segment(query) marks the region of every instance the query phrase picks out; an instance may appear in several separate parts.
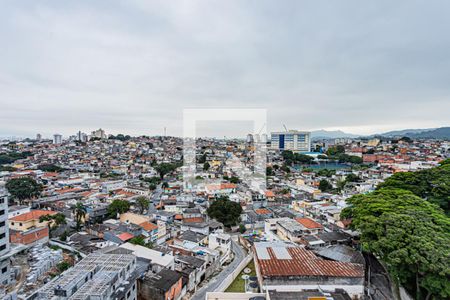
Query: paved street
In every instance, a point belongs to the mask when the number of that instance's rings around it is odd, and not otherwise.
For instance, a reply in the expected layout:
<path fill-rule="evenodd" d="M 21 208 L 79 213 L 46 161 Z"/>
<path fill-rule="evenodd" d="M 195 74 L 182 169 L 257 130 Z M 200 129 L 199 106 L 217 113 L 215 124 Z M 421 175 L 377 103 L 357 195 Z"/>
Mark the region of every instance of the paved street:
<path fill-rule="evenodd" d="M 207 284 L 197 291 L 191 299 L 194 300 L 204 300 L 207 292 L 214 292 L 227 276 L 233 272 L 242 261 L 245 258 L 246 254 L 242 247 L 232 240 L 232 251 L 234 252 L 235 256 L 233 260 L 223 271 L 213 278 Z"/>

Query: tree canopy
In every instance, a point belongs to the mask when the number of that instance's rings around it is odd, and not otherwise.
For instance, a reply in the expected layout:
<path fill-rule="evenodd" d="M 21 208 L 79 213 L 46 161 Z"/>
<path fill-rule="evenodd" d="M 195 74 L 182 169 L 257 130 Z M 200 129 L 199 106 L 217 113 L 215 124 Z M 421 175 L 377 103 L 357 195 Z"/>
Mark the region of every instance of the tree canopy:
<path fill-rule="evenodd" d="M 149 207 L 150 202 L 148 198 L 144 196 L 140 196 L 136 198 L 136 205 L 138 208 L 141 214 L 145 211 L 144 210 L 148 209 Z"/>
<path fill-rule="evenodd" d="M 441 162 L 439 166 L 434 168 L 413 172 L 400 172 L 391 176 L 378 186 L 379 189 L 386 188 L 397 188 L 410 191 L 416 195 L 440 206 L 449 217 L 450 215 L 450 158 Z"/>
<path fill-rule="evenodd" d="M 239 222 L 241 213 L 242 213 L 242 208 L 240 204 L 235 202 L 230 201 L 228 197 L 223 196 L 216 199 L 210 206 L 207 210 L 207 213 L 210 218 L 213 218 L 222 223 L 227 227 L 230 227 L 235 225 Z"/>
<path fill-rule="evenodd" d="M 155 170 L 159 173 L 161 180 L 163 179 L 165 175 L 170 173 L 177 169 L 177 168 L 181 166 L 181 164 L 175 163 L 161 163 L 155 167 Z"/>
<path fill-rule="evenodd" d="M 112 135 L 107 139 L 114 140 L 126 141 L 131 139 L 131 136 L 122 134 L 119 134 L 115 136 L 113 135 Z"/>
<path fill-rule="evenodd" d="M 322 179 L 319 183 L 319 188 L 322 192 L 326 192 L 332 190 L 333 188 L 333 187 L 329 181 L 325 179 Z"/>
<path fill-rule="evenodd" d="M 65 170 L 65 169 L 53 164 L 43 164 L 38 166 L 38 169 L 43 171 L 46 172 L 60 172 Z"/>
<path fill-rule="evenodd" d="M 16 152 L 4 153 L 0 153 L 0 165 L 13 163 L 14 161 L 25 158 L 32 155 L 32 153 L 28 151 L 23 151 L 25 152 Z"/>
<path fill-rule="evenodd" d="M 354 196 L 347 201 L 351 205 L 342 211 L 341 218 L 352 218 L 351 226 L 361 232 L 361 243 L 364 250 L 372 252 L 385 262 L 393 278 L 419 299 L 428 299 L 433 296 L 437 299 L 446 299 L 450 297 L 450 247 L 450 219 L 435 205 L 418 197 L 409 191 L 391 188 L 384 188 L 368 194 Z"/>
<path fill-rule="evenodd" d="M 42 189 L 42 185 L 36 182 L 33 178 L 29 177 L 22 177 L 16 178 L 11 179 L 6 183 L 6 187 L 8 191 L 11 195 L 13 199 L 17 199 L 21 202 L 26 199 L 35 198 L 40 196 Z"/>
<path fill-rule="evenodd" d="M 121 214 L 126 212 L 129 211 L 130 207 L 130 203 L 128 201 L 124 200 L 115 199 L 108 207 L 108 212 L 111 217 L 117 217 L 117 214 Z"/>
<path fill-rule="evenodd" d="M 285 161 L 287 165 L 291 165 L 294 163 L 300 164 L 311 163 L 314 159 L 313 157 L 303 154 L 299 153 L 295 153 L 291 151 L 287 150 L 285 152 L 284 150 L 281 154 Z"/>

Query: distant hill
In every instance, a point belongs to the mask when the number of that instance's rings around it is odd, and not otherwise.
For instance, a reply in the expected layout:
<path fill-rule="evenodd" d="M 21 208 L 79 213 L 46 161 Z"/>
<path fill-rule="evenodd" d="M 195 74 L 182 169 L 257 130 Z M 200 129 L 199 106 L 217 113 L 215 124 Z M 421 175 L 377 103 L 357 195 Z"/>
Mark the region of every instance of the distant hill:
<path fill-rule="evenodd" d="M 400 130 L 385 132 L 386 133 L 377 134 L 377 135 L 385 137 L 390 137 L 405 136 L 411 134 L 415 134 L 434 130 L 434 128 L 430 128 L 432 129 L 408 129 Z"/>
<path fill-rule="evenodd" d="M 375 138 L 373 137 L 383 138 L 408 137 L 414 139 L 439 139 L 450 140 L 450 127 L 443 127 L 439 128 L 417 129 L 408 129 L 392 131 L 387 132 L 368 136 L 365 136 L 365 138 Z M 345 138 L 364 138 L 363 136 L 344 132 L 340 130 L 333 131 L 321 130 L 311 131 L 311 138 L 314 140 L 326 139 Z"/>
<path fill-rule="evenodd" d="M 342 132 L 344 131 L 339 130 L 331 131 L 321 130 L 311 131 L 311 138 L 314 139 L 318 140 L 319 139 L 324 139 L 343 138 L 355 138 L 360 136 L 358 135 L 353 134 Z"/>
<path fill-rule="evenodd" d="M 440 127 L 442 128 L 420 129 L 410 129 L 395 131 L 391 131 L 379 135 L 385 137 L 401 137 L 405 136 L 414 139 L 441 139 L 450 140 L 450 127 Z"/>
<path fill-rule="evenodd" d="M 431 139 L 441 139 L 450 140 L 450 127 L 440 127 L 442 128 L 438 128 L 421 132 L 407 134 L 408 137 L 415 139 L 420 139 L 424 138 Z"/>

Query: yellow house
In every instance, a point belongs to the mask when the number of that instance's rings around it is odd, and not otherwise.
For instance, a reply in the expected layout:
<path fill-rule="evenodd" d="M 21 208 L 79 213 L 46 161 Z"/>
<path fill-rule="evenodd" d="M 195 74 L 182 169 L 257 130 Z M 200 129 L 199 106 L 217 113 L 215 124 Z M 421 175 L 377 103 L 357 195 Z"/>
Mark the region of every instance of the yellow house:
<path fill-rule="evenodd" d="M 9 219 L 9 228 L 14 230 L 21 231 L 25 231 L 36 228 L 40 227 L 44 227 L 48 226 L 49 221 L 44 221 L 40 222 L 40 218 L 43 216 L 57 214 L 53 211 L 41 210 L 33 210 L 33 211 L 13 217 Z"/>

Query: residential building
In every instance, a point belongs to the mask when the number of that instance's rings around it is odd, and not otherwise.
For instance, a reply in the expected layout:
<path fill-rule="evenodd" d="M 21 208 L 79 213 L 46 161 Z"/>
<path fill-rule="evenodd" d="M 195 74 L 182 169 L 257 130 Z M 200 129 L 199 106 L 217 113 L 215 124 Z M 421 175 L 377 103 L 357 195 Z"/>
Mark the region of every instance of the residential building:
<path fill-rule="evenodd" d="M 62 143 L 62 135 L 60 134 L 54 134 L 53 139 L 53 144 L 57 145 Z"/>
<path fill-rule="evenodd" d="M 182 281 L 182 275 L 174 270 L 164 269 L 159 272 L 155 274 L 147 274 L 145 278 L 142 281 L 139 288 L 139 299 L 158 300 L 177 300 L 181 299 L 183 290 Z"/>
<path fill-rule="evenodd" d="M 53 215 L 57 213 L 53 211 L 43 210 L 32 210 L 32 211 L 13 217 L 9 219 L 9 227 L 10 229 L 23 232 L 32 229 L 40 227 L 47 227 L 50 221 L 41 221 L 41 217 L 49 215 Z"/>
<path fill-rule="evenodd" d="M 10 249 L 9 238 L 9 233 L 7 220 L 8 218 L 8 196 L 6 190 L 1 184 L 0 186 L 0 288 L 9 284 L 10 278 L 10 262 L 8 254 Z"/>

